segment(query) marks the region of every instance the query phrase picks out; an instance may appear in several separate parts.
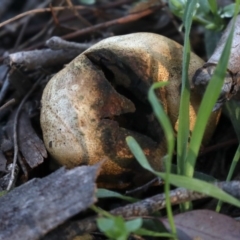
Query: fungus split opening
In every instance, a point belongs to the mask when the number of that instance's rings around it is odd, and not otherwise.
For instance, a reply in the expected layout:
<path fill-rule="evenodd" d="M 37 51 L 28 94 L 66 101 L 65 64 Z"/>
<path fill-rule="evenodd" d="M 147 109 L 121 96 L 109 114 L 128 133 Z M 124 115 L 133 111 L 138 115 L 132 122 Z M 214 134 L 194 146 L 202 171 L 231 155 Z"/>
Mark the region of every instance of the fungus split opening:
<path fill-rule="evenodd" d="M 163 131 L 153 113 L 151 105 L 148 101 L 147 96 L 148 90 L 150 86 L 149 83 L 144 82 L 140 77 L 135 74 L 133 70 L 122 61 L 116 55 L 109 51 L 104 51 L 87 53 L 86 55 L 91 62 L 102 71 L 106 79 L 117 92 L 122 95 L 129 100 L 135 105 L 135 112 L 124 113 L 120 115 L 106 117 L 103 119 L 109 119 L 118 122 L 119 126 L 120 127 L 136 132 L 145 136 L 152 139 L 154 142 L 159 143 L 161 142 L 163 135 Z"/>

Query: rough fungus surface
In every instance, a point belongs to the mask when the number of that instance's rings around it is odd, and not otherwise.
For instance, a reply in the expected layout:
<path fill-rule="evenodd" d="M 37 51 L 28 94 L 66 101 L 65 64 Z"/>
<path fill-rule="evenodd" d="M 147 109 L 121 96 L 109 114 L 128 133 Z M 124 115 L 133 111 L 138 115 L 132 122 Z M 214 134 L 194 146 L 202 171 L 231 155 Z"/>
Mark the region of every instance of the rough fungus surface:
<path fill-rule="evenodd" d="M 162 158 L 166 152 L 166 147 L 162 130 L 153 114 L 147 98 L 148 91 L 152 83 L 162 81 L 169 81 L 168 87 L 157 89 L 156 93 L 170 117 L 173 125 L 177 130 L 178 112 L 180 97 L 180 89 L 182 61 L 182 46 L 173 41 L 162 36 L 150 33 L 136 33 L 123 36 L 113 37 L 104 40 L 93 46 L 80 55 L 50 80 L 43 94 L 42 100 L 41 123 L 45 144 L 50 154 L 60 163 L 68 167 L 72 167 L 83 164 L 93 164 L 103 160 L 104 162 L 98 182 L 106 187 L 126 187 L 131 183 L 140 185 L 151 177 L 137 163 L 126 144 L 125 139 L 129 134 L 138 141 L 152 166 L 157 170 L 163 170 Z M 193 90 L 190 109 L 191 129 L 194 125 L 194 121 L 201 97 Z M 195 54 L 191 54 L 191 60 L 189 68 L 189 79 L 192 79 L 194 72 L 204 63 Z M 210 123 L 212 127 L 207 131 L 210 136 L 214 129 L 219 113 L 213 113 Z"/>

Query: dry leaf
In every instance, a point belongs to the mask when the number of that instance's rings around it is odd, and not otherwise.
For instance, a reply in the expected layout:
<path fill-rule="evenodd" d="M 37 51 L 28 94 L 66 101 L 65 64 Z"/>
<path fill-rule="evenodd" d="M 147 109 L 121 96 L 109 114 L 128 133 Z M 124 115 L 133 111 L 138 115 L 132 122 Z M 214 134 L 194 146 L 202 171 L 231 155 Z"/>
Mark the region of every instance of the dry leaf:
<path fill-rule="evenodd" d="M 174 220 L 178 231 L 179 231 L 179 239 L 186 239 L 180 237 L 185 234 L 191 237 L 190 239 L 205 240 L 240 240 L 240 223 L 230 217 L 213 211 L 207 210 L 194 210 L 196 211 L 187 212 L 174 216 Z M 168 220 L 163 220 L 164 225 L 169 228 Z"/>

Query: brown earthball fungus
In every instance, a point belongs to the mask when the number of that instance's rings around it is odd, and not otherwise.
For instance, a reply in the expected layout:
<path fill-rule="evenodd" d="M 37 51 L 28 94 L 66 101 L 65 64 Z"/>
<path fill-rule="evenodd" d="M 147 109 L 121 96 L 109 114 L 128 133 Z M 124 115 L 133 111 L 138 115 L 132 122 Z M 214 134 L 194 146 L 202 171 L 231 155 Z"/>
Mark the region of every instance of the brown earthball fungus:
<path fill-rule="evenodd" d="M 170 118 L 173 125 L 177 131 L 180 96 L 183 46 L 165 37 L 151 33 L 135 33 L 127 35 L 112 37 L 104 40 L 91 47 L 76 58 L 50 80 L 45 89 L 42 97 L 41 124 L 45 144 L 48 151 L 57 162 L 70 168 L 84 164 L 90 165 L 103 161 L 102 167 L 98 181 L 99 186 L 110 188 L 116 187 L 121 188 L 134 185 L 139 185 L 150 179 L 150 174 L 141 168 L 126 145 L 125 138 L 130 135 L 136 139 L 142 148 L 150 163 L 157 170 L 163 170 L 162 158 L 166 153 L 166 146 L 162 129 L 154 116 L 147 98 L 148 90 L 152 83 L 162 81 L 170 81 L 166 87 L 158 89 L 156 92 Z M 194 125 L 201 97 L 193 87 L 191 94 L 190 119 L 192 129 Z M 192 52 L 189 70 L 190 81 L 195 71 L 203 65 L 203 61 Z M 204 138 L 205 142 L 211 135 L 217 122 L 219 112 L 214 112 L 211 116 Z"/>

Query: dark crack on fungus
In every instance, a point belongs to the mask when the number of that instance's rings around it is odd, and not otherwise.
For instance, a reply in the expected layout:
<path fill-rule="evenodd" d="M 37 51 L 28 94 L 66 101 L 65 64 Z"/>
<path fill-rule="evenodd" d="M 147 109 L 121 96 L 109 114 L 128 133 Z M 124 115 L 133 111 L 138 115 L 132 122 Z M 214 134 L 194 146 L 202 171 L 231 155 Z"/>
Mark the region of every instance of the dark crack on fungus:
<path fill-rule="evenodd" d="M 131 112 L 122 114 L 118 116 L 111 116 L 103 118 L 118 122 L 120 128 L 127 129 L 136 132 L 145 136 L 151 139 L 156 143 L 160 143 L 163 137 L 163 131 L 153 113 L 152 108 L 150 104 L 147 99 L 147 93 L 151 83 L 144 81 L 138 76 L 134 72 L 129 66 L 122 61 L 112 52 L 103 48 L 102 50 L 86 53 L 87 58 L 97 67 L 102 71 L 106 79 L 119 94 L 122 95 L 134 103 L 136 109 L 135 112 Z M 122 78 L 124 81 L 122 82 Z"/>

